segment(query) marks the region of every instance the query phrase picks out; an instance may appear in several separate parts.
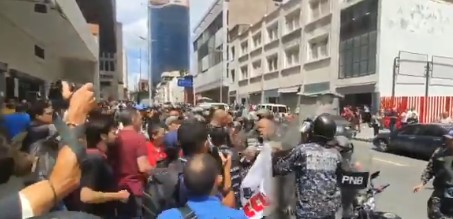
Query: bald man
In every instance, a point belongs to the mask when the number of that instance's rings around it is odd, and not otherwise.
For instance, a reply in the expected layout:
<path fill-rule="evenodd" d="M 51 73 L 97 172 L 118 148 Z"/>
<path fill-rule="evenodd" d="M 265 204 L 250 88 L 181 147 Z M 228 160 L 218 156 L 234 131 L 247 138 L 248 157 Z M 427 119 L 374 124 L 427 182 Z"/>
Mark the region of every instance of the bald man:
<path fill-rule="evenodd" d="M 274 197 L 274 206 L 269 209 L 272 209 L 269 215 L 265 219 L 274 219 L 287 218 L 289 209 L 294 209 L 296 199 L 295 198 L 294 174 L 288 174 L 290 175 L 275 177 L 273 178 L 274 182 L 274 193 L 276 197 Z M 261 138 L 263 138 L 263 143 L 268 144 L 272 147 L 274 151 L 279 151 L 283 150 L 281 141 L 277 139 L 276 130 L 277 132 L 277 124 L 272 120 L 267 118 L 263 118 L 257 122 L 257 128 Z"/>
<path fill-rule="evenodd" d="M 220 109 L 217 109 L 213 110 L 211 118 L 210 125 L 214 127 L 225 127 L 228 119 L 229 115 L 225 110 Z"/>

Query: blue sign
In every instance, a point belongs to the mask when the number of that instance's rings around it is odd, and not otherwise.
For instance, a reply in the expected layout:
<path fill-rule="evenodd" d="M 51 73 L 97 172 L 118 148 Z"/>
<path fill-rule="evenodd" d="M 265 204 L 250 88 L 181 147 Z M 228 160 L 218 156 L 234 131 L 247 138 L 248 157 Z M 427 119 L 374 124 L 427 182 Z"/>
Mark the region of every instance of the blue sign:
<path fill-rule="evenodd" d="M 184 78 L 186 79 L 182 78 L 180 79 L 178 79 L 177 85 L 180 87 L 189 88 L 193 87 L 193 81 L 190 79 Z"/>

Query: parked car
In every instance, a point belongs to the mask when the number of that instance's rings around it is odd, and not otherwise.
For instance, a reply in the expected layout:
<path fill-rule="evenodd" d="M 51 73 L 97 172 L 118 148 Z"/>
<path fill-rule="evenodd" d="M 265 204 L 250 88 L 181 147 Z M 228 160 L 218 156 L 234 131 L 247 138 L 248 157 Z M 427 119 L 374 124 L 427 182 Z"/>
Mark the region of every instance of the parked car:
<path fill-rule="evenodd" d="M 408 125 L 399 129 L 392 133 L 390 132 L 378 134 L 373 140 L 373 144 L 379 149 L 386 152 L 404 152 L 413 154 L 425 158 L 429 158 L 435 150 L 443 145 L 443 135 L 447 134 L 451 130 L 453 130 L 453 124 L 440 124 L 434 123 L 432 124 L 416 124 Z"/>

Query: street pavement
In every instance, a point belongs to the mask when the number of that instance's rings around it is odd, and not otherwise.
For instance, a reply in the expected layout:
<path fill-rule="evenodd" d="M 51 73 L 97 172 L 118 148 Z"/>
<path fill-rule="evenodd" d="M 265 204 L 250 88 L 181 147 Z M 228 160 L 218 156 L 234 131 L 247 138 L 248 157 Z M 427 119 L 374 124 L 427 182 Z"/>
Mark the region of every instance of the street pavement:
<path fill-rule="evenodd" d="M 364 160 L 366 158 L 371 157 L 372 163 L 371 167 L 371 172 L 377 171 L 381 171 L 379 176 L 376 181 L 376 185 L 383 185 L 388 183 L 391 185 L 385 191 L 377 196 L 377 209 L 381 211 L 394 213 L 405 219 L 422 219 L 427 218 L 427 210 L 426 203 L 432 191 L 432 187 L 430 183 L 428 184 L 426 189 L 420 192 L 415 194 L 412 192 L 412 188 L 416 185 L 420 183 L 420 176 L 427 163 L 426 161 L 416 159 L 403 156 L 379 152 L 372 149 L 372 143 L 360 141 L 354 141 L 355 150 L 354 153 L 358 161 Z"/>

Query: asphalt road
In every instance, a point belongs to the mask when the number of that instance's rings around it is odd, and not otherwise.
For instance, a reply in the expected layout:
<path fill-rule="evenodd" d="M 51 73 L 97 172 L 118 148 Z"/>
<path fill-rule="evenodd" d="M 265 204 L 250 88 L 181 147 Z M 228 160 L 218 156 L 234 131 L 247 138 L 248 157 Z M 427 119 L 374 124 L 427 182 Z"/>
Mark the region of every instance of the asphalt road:
<path fill-rule="evenodd" d="M 420 183 L 420 176 L 427 163 L 426 161 L 420 160 L 399 155 L 384 153 L 373 150 L 371 143 L 355 141 L 354 143 L 355 147 L 355 155 L 359 161 L 366 160 L 371 160 L 370 171 L 382 171 L 376 181 L 376 185 L 389 183 L 391 185 L 384 192 L 378 195 L 377 200 L 377 209 L 381 211 L 390 212 L 394 213 L 400 216 L 404 219 L 423 219 L 427 218 L 427 212 L 426 203 L 432 191 L 432 187 L 429 183 L 425 190 L 415 194 L 412 192 L 412 188 L 416 185 Z"/>

